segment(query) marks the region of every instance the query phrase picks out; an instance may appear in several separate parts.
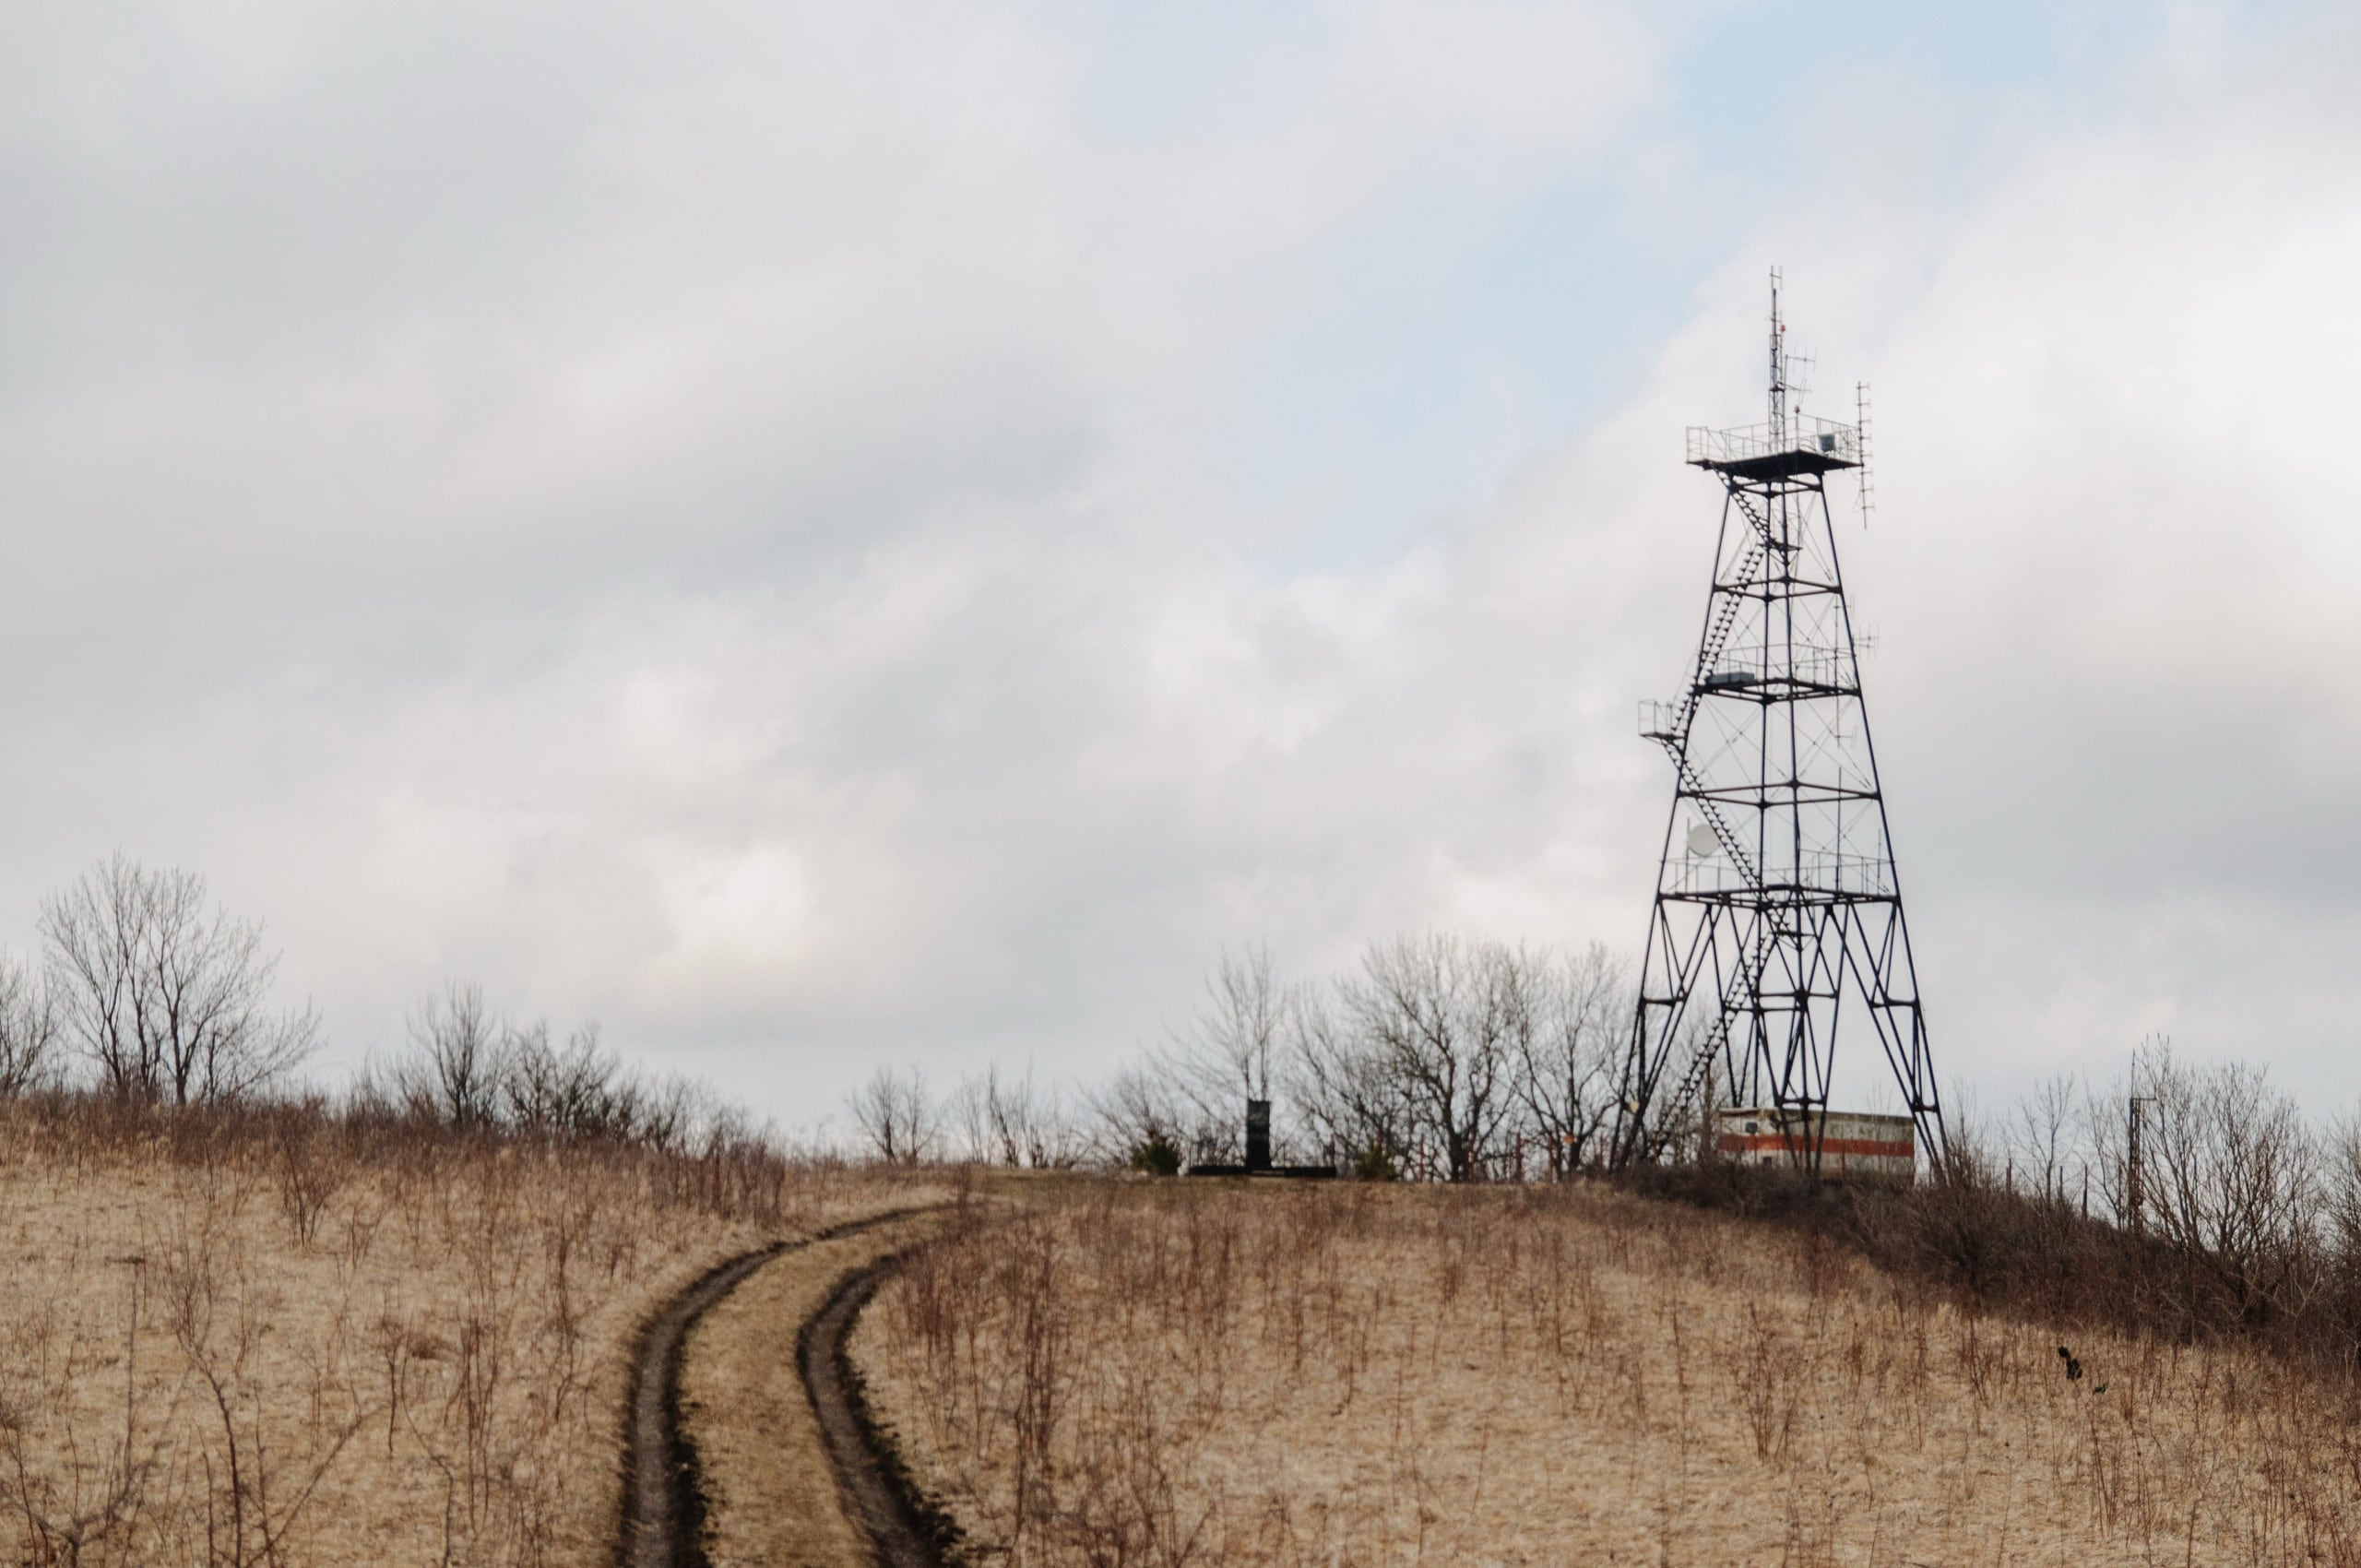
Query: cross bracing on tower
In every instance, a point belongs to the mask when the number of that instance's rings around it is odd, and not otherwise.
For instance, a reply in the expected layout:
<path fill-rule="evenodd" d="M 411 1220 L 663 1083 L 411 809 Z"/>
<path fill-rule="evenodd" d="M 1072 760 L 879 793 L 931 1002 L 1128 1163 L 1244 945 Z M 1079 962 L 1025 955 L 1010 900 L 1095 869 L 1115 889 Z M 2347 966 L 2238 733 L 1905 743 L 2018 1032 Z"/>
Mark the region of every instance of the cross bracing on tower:
<path fill-rule="evenodd" d="M 1769 418 L 1758 426 L 1688 432 L 1688 461 L 1722 481 L 1725 505 L 1704 623 L 1687 688 L 1677 699 L 1642 703 L 1639 730 L 1672 760 L 1674 786 L 1612 1153 L 1617 1164 L 1664 1158 L 1714 1095 L 1736 1105 L 1768 1107 L 1800 1137 L 1796 1157 L 1817 1170 L 1841 1034 L 1857 1050 L 1875 1039 L 1929 1157 L 1943 1155 L 1941 1116 L 1827 493 L 1828 475 L 1859 469 L 1866 457 L 1861 429 L 1797 411 L 1774 271 L 1772 301 Z"/>

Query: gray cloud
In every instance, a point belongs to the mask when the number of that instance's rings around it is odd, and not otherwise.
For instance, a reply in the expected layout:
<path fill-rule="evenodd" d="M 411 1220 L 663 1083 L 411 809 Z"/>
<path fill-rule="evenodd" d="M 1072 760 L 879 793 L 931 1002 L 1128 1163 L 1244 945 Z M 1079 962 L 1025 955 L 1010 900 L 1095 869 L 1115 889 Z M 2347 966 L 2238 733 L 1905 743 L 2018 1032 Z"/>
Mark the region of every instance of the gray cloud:
<path fill-rule="evenodd" d="M 1750 420 L 1760 256 L 1784 257 L 1832 372 L 1878 377 L 1883 517 L 1845 542 L 1880 651 L 1871 691 L 1942 1060 L 1998 1085 L 2171 1028 L 2195 1048 L 2259 1051 L 2342 1096 L 2355 782 L 2339 439 L 2350 410 L 2355 128 L 2302 40 L 2168 41 L 2078 121 L 1991 135 L 1972 178 L 1943 200 L 1921 187 L 1907 101 L 1795 219 L 1750 208 L 1680 327 L 1590 426 L 1485 467 L 1453 505 L 1384 500 L 1421 434 L 1299 406 L 1308 321 L 1358 290 L 1487 286 L 1436 226 L 1516 213 L 1620 167 L 1679 168 L 1633 143 L 1679 45 L 1610 9 L 1353 7 L 1206 57 L 1180 94 L 1095 12 L 883 6 L 844 10 L 270 12 L 55 27 L 0 53 L 0 493 L 18 545 L 0 588 L 16 838 L 0 861 L 21 935 L 36 897 L 106 849 L 197 866 L 272 926 L 349 1055 L 395 1038 L 409 998 L 457 972 L 802 1116 L 884 1054 L 953 1073 L 994 1055 L 1086 1072 L 1157 1032 L 1221 944 L 1262 937 L 1307 970 L 1344 963 L 1367 939 L 1439 921 L 1544 942 L 1637 936 L 1669 781 L 1631 732 L 1632 703 L 1678 681 L 1703 593 L 1714 493 L 1676 462 L 1682 423 Z M 1332 454 L 1380 478 L 1338 494 Z"/>

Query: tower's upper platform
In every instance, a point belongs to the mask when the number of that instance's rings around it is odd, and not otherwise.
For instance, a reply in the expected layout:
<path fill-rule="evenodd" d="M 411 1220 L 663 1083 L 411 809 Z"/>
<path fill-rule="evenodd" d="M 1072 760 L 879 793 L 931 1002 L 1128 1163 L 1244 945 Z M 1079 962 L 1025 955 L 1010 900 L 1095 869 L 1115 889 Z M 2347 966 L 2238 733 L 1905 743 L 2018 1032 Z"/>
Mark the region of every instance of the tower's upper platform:
<path fill-rule="evenodd" d="M 1687 432 L 1688 463 L 1746 479 L 1771 480 L 1861 467 L 1862 445 L 1859 427 L 1797 414 L 1777 424 L 1769 423 L 1723 430 L 1690 426 Z"/>

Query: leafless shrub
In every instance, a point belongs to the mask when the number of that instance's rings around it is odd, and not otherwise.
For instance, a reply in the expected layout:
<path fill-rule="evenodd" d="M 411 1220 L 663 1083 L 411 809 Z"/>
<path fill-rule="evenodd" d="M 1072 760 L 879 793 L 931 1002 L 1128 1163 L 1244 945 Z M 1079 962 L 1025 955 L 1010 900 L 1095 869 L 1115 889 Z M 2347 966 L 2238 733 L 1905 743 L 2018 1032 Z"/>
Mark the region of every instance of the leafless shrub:
<path fill-rule="evenodd" d="M 411 1016 L 409 1051 L 389 1063 L 373 1065 L 354 1085 L 350 1098 L 386 1115 L 420 1120 L 463 1133 L 488 1133 L 562 1141 L 634 1144 L 668 1153 L 689 1153 L 724 1110 L 709 1094 L 685 1077 L 645 1077 L 602 1046 L 597 1023 L 576 1027 L 563 1046 L 553 1046 L 546 1021 L 514 1027 L 489 1007 L 479 984 L 454 981 L 424 999 Z"/>
<path fill-rule="evenodd" d="M 591 1023 L 575 1030 L 563 1049 L 552 1047 L 546 1025 L 538 1024 L 512 1035 L 501 1087 L 505 1124 L 527 1134 L 582 1140 L 630 1141 L 642 1131 L 644 1093 L 617 1059 L 600 1047 L 599 1028 Z"/>
<path fill-rule="evenodd" d="M 353 1174 L 353 1163 L 337 1145 L 338 1130 L 315 1102 L 296 1106 L 279 1116 L 273 1163 L 282 1210 L 300 1244 L 308 1248 L 315 1240 L 320 1221 L 332 1200 Z"/>
<path fill-rule="evenodd" d="M 1779 1329 L 1766 1321 L 1758 1303 L 1747 1303 L 1746 1359 L 1738 1381 L 1756 1457 L 1768 1460 L 1784 1453 L 1792 1434 L 1796 1413 L 1797 1392 L 1793 1354 Z"/>
<path fill-rule="evenodd" d="M 1089 1158 L 1110 1158 L 1069 1111 L 1067 1099 L 1056 1085 L 1039 1083 L 1029 1065 L 1022 1076 L 1003 1075 L 995 1064 L 982 1075 L 965 1076 L 940 1111 L 923 1105 L 924 1086 L 914 1073 L 900 1080 L 900 1116 L 919 1132 L 918 1159 L 938 1153 L 947 1134 L 955 1146 L 951 1157 L 971 1164 L 997 1165 L 1008 1169 L 1047 1169 L 1069 1167 Z M 879 1084 L 874 1079 L 865 1093 L 874 1116 Z M 874 1131 L 869 1133 L 872 1147 L 878 1146 Z"/>
<path fill-rule="evenodd" d="M 1151 1071 L 1134 1066 L 1118 1071 L 1107 1083 L 1085 1097 L 1091 1124 L 1086 1134 L 1090 1159 L 1105 1168 L 1178 1170 L 1184 1156 L 1183 1131 L 1187 1112 L 1162 1076 Z"/>

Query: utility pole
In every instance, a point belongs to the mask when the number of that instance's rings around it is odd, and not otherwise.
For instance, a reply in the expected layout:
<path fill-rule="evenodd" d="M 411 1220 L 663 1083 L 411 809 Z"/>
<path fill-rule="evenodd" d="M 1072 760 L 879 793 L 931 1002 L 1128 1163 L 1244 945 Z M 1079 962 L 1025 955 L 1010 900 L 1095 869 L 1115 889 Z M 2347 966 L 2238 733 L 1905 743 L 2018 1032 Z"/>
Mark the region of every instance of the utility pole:
<path fill-rule="evenodd" d="M 2134 1090 L 2128 1099 L 2127 1120 L 2127 1152 L 2125 1197 L 2130 1225 L 2136 1234 L 2144 1234 L 2144 1179 L 2143 1137 L 2146 1107 L 2154 1103 L 2153 1097 L 2143 1097 L 2137 1093 L 2135 1080 Z"/>

